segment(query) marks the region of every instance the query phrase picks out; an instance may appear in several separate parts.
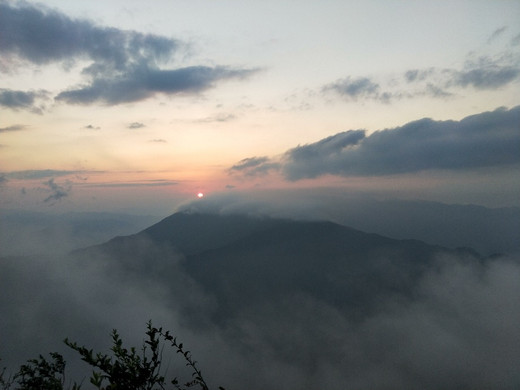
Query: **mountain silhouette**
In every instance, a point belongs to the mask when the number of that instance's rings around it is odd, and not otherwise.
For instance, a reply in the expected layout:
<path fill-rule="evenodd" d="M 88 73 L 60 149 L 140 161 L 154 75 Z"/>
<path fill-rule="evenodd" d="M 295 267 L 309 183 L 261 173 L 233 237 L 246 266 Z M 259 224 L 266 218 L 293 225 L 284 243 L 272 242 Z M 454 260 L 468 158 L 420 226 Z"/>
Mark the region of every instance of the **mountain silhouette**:
<path fill-rule="evenodd" d="M 370 313 L 382 297 L 398 296 L 402 299 L 413 299 L 418 283 L 425 272 L 437 266 L 449 256 L 465 257 L 468 261 L 480 263 L 485 260 L 471 249 L 452 249 L 427 244 L 417 240 L 398 240 L 364 232 L 331 222 L 303 221 L 235 215 L 224 215 L 183 212 L 172 215 L 135 235 L 114 238 L 107 243 L 75 252 L 85 259 L 94 254 L 102 253 L 131 273 L 147 275 L 167 285 L 171 273 L 180 270 L 168 267 L 173 258 L 182 255 L 181 268 L 209 294 L 214 297 L 218 305 L 214 319 L 229 318 L 251 305 L 268 303 L 288 296 L 301 295 L 327 303 L 357 317 Z"/>

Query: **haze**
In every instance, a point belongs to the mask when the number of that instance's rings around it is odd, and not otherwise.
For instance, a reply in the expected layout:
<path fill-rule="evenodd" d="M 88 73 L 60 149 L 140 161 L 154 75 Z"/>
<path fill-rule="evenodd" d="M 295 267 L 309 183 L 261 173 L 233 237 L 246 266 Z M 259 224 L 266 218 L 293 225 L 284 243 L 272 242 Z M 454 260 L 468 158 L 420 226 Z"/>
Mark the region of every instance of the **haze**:
<path fill-rule="evenodd" d="M 228 388 L 285 389 L 403 389 L 518 388 L 520 288 L 520 1 L 459 0 L 455 1 L 214 1 L 200 0 L 22 1 L 0 0 L 0 360 L 11 369 L 40 354 L 62 349 L 65 336 L 103 349 L 114 326 L 131 342 L 139 343 L 148 318 L 184 339 L 212 382 Z M 367 278 L 363 299 L 373 303 L 362 315 L 350 309 L 357 299 L 326 294 L 335 274 L 322 276 L 305 244 L 313 242 L 294 232 L 311 228 L 315 221 L 329 221 L 359 232 L 360 241 L 392 246 L 368 248 L 366 264 L 379 264 Z M 186 239 L 205 249 L 196 255 L 158 238 L 171 234 L 162 219 L 174 214 L 218 221 L 212 226 L 186 225 Z M 278 284 L 288 290 L 278 297 L 268 283 L 281 275 L 262 268 L 262 254 L 272 254 L 272 264 L 283 266 L 288 253 L 301 259 L 294 273 L 315 270 L 295 281 L 289 277 Z M 249 232 L 252 221 L 228 222 L 246 217 L 288 222 L 286 233 L 300 244 L 286 247 L 268 233 Z M 221 285 L 211 278 L 224 270 L 201 265 L 212 256 L 228 263 L 229 279 Z M 412 253 L 415 244 L 432 258 L 419 258 L 411 265 L 394 253 Z M 331 252 L 341 246 L 328 235 L 311 236 Z M 386 288 L 388 283 L 410 274 L 410 290 Z M 240 286 L 258 286 L 254 300 L 245 302 Z M 252 269 L 235 266 L 245 252 Z M 149 228 L 157 234 L 129 236 Z M 72 362 L 73 373 L 81 373 L 82 367 Z"/>

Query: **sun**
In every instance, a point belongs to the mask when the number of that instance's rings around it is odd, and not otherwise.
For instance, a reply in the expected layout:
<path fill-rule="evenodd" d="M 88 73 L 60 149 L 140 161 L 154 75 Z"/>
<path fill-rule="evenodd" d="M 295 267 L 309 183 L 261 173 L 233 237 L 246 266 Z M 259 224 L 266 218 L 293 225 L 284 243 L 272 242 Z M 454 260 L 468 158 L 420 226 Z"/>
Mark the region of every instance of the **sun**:
<path fill-rule="evenodd" d="M 201 192 L 200 191 L 197 195 L 197 196 L 199 199 L 204 197 L 204 194 Z"/>

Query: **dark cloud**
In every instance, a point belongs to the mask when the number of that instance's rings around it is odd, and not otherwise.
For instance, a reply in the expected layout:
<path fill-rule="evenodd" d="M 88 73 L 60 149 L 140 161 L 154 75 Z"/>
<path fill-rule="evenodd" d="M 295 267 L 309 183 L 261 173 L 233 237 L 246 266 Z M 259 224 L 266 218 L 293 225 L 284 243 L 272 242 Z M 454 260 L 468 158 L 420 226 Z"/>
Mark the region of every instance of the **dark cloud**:
<path fill-rule="evenodd" d="M 55 182 L 53 177 L 47 181 L 43 183 L 46 187 L 47 186 L 51 193 L 43 202 L 49 203 L 49 202 L 53 203 L 62 199 L 68 196 L 71 190 L 71 186 L 68 182 L 65 187 L 56 183 Z"/>
<path fill-rule="evenodd" d="M 28 91 L 30 92 L 7 89 L 0 89 L 0 106 L 6 107 L 15 110 L 27 110 L 40 115 L 43 111 L 43 106 L 37 106 L 37 100 L 47 98 L 47 91 Z"/>
<path fill-rule="evenodd" d="M 473 60 L 468 60 L 462 69 L 442 69 L 430 68 L 421 70 L 415 69 L 405 72 L 404 78 L 409 84 L 414 83 L 418 85 L 425 84 L 424 89 L 412 93 L 411 96 L 423 94 L 434 97 L 444 97 L 453 94 L 452 89 L 458 87 L 466 88 L 471 87 L 482 90 L 497 89 L 505 86 L 516 80 L 520 75 L 520 64 L 509 56 L 488 57 L 483 56 Z M 443 91 L 440 95 L 437 91 Z"/>
<path fill-rule="evenodd" d="M 99 126 L 95 126 L 90 124 L 84 127 L 85 129 L 94 130 L 99 130 L 100 128 Z"/>
<path fill-rule="evenodd" d="M 429 170 L 459 170 L 500 166 L 520 163 L 520 132 L 518 128 L 520 121 L 520 106 L 508 110 L 503 108 L 467 117 L 459 121 L 436 121 L 429 119 L 421 119 L 396 128 L 377 131 L 367 136 L 365 130 L 351 130 L 336 134 L 314 143 L 296 147 L 287 151 L 280 160 L 273 160 L 266 157 L 255 157 L 243 159 L 228 170 L 232 173 L 240 173 L 245 176 L 253 176 L 279 170 L 289 180 L 293 181 L 306 178 L 313 178 L 328 174 L 343 176 L 379 176 L 412 173 Z"/>
<path fill-rule="evenodd" d="M 280 165 L 279 163 L 272 161 L 267 157 L 253 157 L 244 159 L 240 161 L 229 169 L 230 173 L 240 172 L 243 176 L 259 176 L 267 174 L 270 171 L 279 169 Z"/>
<path fill-rule="evenodd" d="M 231 167 L 231 170 L 235 170 L 240 171 L 254 167 L 256 167 L 268 161 L 268 157 L 250 157 L 252 158 L 247 158 L 240 161 L 236 164 Z"/>
<path fill-rule="evenodd" d="M 351 130 L 331 136 L 312 144 L 297 147 L 288 152 L 292 159 L 297 160 L 314 161 L 317 159 L 320 161 L 328 156 L 334 156 L 340 153 L 344 153 L 349 147 L 353 147 L 358 144 L 361 140 L 365 138 L 365 130 Z"/>
<path fill-rule="evenodd" d="M 90 104 L 96 102 L 112 105 L 146 99 L 158 93 L 173 94 L 198 93 L 213 87 L 217 81 L 234 78 L 245 78 L 256 71 L 252 70 L 231 69 L 224 67 L 217 67 L 195 66 L 170 70 L 151 69 L 147 64 L 142 64 L 136 69 L 128 69 L 128 72 L 109 78 L 96 78 L 89 84 L 62 92 L 57 95 L 56 100 L 72 104 Z"/>
<path fill-rule="evenodd" d="M 27 128 L 27 126 L 23 125 L 11 125 L 13 126 L 3 127 L 5 128 L 0 128 L 0 133 L 5 132 L 10 132 L 23 130 Z"/>
<path fill-rule="evenodd" d="M 0 175 L 0 187 L 4 185 L 9 181 L 6 177 L 5 175 L 1 174 Z"/>
<path fill-rule="evenodd" d="M 356 100 L 361 98 L 376 99 L 380 99 L 380 85 L 367 78 L 363 77 L 352 79 L 350 76 L 345 79 L 338 80 L 335 82 L 322 87 L 324 91 L 333 91 L 344 97 L 352 100 Z"/>
<path fill-rule="evenodd" d="M 143 123 L 138 122 L 134 122 L 132 123 L 127 126 L 127 128 L 132 129 L 137 129 L 141 128 L 146 127 Z"/>
<path fill-rule="evenodd" d="M 475 57 L 474 53 L 469 54 L 465 63 L 461 68 L 441 68 L 409 69 L 403 73 L 402 78 L 398 78 L 377 82 L 367 77 L 349 77 L 335 81 L 322 87 L 322 92 L 328 93 L 333 92 L 348 101 L 374 100 L 383 103 L 390 103 L 397 100 L 410 99 L 421 97 L 429 97 L 443 99 L 455 97 L 462 89 L 473 88 L 477 90 L 493 90 L 505 87 L 516 81 L 520 78 L 520 61 L 517 53 L 509 52 L 507 53 L 499 53 L 493 56 L 485 56 Z M 500 35 L 502 31 L 497 30 Z"/>
<path fill-rule="evenodd" d="M 509 67 L 507 66 L 501 67 L 494 66 L 490 67 L 473 69 L 457 72 L 452 82 L 456 85 L 464 87 L 472 86 L 477 89 L 496 89 L 506 85 L 517 79 L 520 74 L 520 67 Z"/>
<path fill-rule="evenodd" d="M 58 94 L 56 100 L 79 105 L 99 102 L 110 105 L 142 100 L 159 93 L 169 94 L 190 93 L 198 93 L 214 86 L 217 81 L 233 78 L 244 78 L 256 70 L 236 69 L 220 66 L 213 67 L 203 66 L 196 66 L 174 69 L 161 69 L 159 65 L 167 63 L 183 45 L 178 41 L 160 36 L 97 26 L 86 20 L 76 20 L 56 11 L 41 7 L 30 6 L 25 3 L 19 7 L 0 3 L 0 36 L 4 37 L 0 43 L 0 50 L 4 56 L 16 58 L 36 64 L 45 64 L 55 62 L 69 63 L 79 60 L 87 59 L 94 62 L 81 71 L 87 80 L 85 84 L 71 88 Z"/>
<path fill-rule="evenodd" d="M 3 2 L 0 6 L 0 35 L 4 37 L 0 43 L 0 50 L 6 55 L 13 55 L 36 64 L 43 64 L 59 61 L 68 61 L 76 59 L 92 59 L 95 63 L 83 71 L 93 74 L 104 73 L 109 69 L 125 70 L 130 64 L 140 61 L 154 61 L 168 59 L 179 45 L 177 41 L 159 36 L 109 28 L 98 27 L 89 21 L 72 19 L 61 13 L 47 8 L 31 6 L 24 2 L 19 8 Z"/>
<path fill-rule="evenodd" d="M 282 170 L 285 176 L 290 180 L 315 177 L 326 174 L 332 174 L 345 176 L 382 175 L 408 173 L 434 169 L 467 169 L 520 163 L 520 133 L 517 126 L 520 121 L 520 105 L 510 110 L 501 109 L 467 117 L 459 121 L 434 121 L 429 118 L 411 122 L 399 128 L 377 131 L 366 137 L 364 131 L 347 131 L 309 145 L 299 146 L 286 152 Z"/>
<path fill-rule="evenodd" d="M 422 70 L 416 69 L 412 69 L 414 70 L 409 70 L 405 72 L 404 76 L 407 82 L 412 82 L 425 80 L 427 77 L 433 73 L 433 69 Z"/>

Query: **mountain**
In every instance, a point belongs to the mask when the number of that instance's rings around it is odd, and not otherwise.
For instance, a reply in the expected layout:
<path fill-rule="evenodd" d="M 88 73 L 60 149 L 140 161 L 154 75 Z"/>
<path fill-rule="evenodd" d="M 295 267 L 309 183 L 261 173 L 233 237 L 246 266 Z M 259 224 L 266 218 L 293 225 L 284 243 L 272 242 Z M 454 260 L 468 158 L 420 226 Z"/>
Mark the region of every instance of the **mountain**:
<path fill-rule="evenodd" d="M 367 233 L 331 222 L 301 221 L 282 219 L 183 212 L 177 213 L 134 235 L 115 238 L 104 244 L 77 252 L 83 256 L 98 257 L 101 252 L 130 272 L 149 275 L 167 284 L 174 269 L 168 269 L 168 260 L 182 255 L 181 266 L 206 292 L 215 298 L 218 304 L 214 319 L 230 318 L 251 305 L 279 300 L 286 296 L 301 294 L 327 303 L 348 312 L 355 317 L 369 313 L 377 304 L 380 297 L 396 295 L 406 298 L 411 298 L 422 275 L 448 256 L 464 257 L 476 263 L 484 261 L 476 252 L 469 249 L 454 250 L 416 240 L 398 240 Z"/>
<path fill-rule="evenodd" d="M 520 320 L 520 263 L 517 257 L 483 257 L 470 249 L 451 249 L 417 240 L 395 239 L 354 229 L 336 223 L 196 212 L 179 212 L 133 235 L 117 237 L 103 244 L 75 251 L 65 256 L 0 257 L 0 314 L 0 354 L 3 366 L 14 367 L 44 351 L 63 351 L 63 338 L 67 337 L 95 349 L 104 349 L 110 329 L 117 328 L 131 345 L 140 345 L 143 325 L 149 320 L 170 330 L 191 348 L 211 382 L 225 384 L 226 388 L 269 389 L 440 389 L 480 388 L 495 389 L 517 389 L 520 382 L 517 365 L 520 360 L 520 335 L 517 324 Z M 81 366 L 77 368 L 75 379 L 84 376 Z M 165 354 L 169 369 L 176 373 L 179 367 L 171 366 Z"/>
<path fill-rule="evenodd" d="M 468 246 L 486 255 L 496 253 L 514 253 L 520 251 L 520 208 L 516 207 L 490 208 L 474 205 L 461 205 L 422 201 L 396 200 L 377 201 L 368 199 L 356 200 L 345 202 L 344 207 L 326 214 L 328 219 L 341 224 L 355 227 L 360 230 L 372 232 L 399 239 L 413 238 L 427 242 L 449 247 Z"/>

